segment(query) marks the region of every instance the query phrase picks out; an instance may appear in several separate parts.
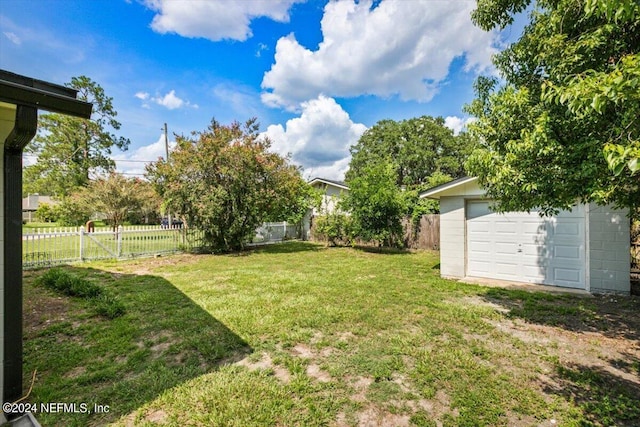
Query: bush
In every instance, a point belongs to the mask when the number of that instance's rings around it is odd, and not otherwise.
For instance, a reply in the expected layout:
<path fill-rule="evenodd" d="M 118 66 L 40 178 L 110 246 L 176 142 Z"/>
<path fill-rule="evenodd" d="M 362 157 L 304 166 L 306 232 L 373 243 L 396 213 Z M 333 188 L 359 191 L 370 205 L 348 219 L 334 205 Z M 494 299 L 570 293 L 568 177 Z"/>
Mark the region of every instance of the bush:
<path fill-rule="evenodd" d="M 314 229 L 314 234 L 316 238 L 326 241 L 332 246 L 336 246 L 339 244 L 349 244 L 352 239 L 353 230 L 351 217 L 342 213 L 333 212 L 329 214 L 316 217 Z"/>
<path fill-rule="evenodd" d="M 49 270 L 37 279 L 35 284 L 43 286 L 65 295 L 86 299 L 92 303 L 92 307 L 96 313 L 105 317 L 111 319 L 121 316 L 125 313 L 125 305 L 115 297 L 109 294 L 102 288 L 85 279 L 72 275 L 61 269 L 53 269 Z"/>
<path fill-rule="evenodd" d="M 69 296 L 73 296 L 83 298 L 89 298 L 96 297 L 102 294 L 103 289 L 96 285 L 86 280 L 70 274 L 60 269 L 51 269 L 39 278 L 38 282 L 44 286 Z"/>
<path fill-rule="evenodd" d="M 58 215 L 57 211 L 54 206 L 46 203 L 40 203 L 35 213 L 38 219 L 43 222 L 58 222 Z"/>

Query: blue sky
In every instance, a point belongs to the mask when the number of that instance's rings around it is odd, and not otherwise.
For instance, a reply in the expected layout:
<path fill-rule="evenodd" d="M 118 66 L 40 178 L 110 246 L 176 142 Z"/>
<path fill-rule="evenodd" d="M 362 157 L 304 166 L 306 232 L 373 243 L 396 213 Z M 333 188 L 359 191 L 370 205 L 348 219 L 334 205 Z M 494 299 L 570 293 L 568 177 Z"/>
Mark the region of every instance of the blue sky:
<path fill-rule="evenodd" d="M 461 107 L 473 99 L 472 81 L 480 74 L 493 73 L 489 57 L 521 34 L 515 27 L 489 34 L 473 26 L 469 18 L 476 1 L 402 0 L 362 1 L 238 0 L 1 0 L 0 5 L 0 68 L 56 83 L 66 83 L 74 76 L 85 75 L 98 82 L 113 99 L 122 127 L 118 133 L 132 140 L 128 152 L 114 154 L 119 170 L 129 174 L 143 173 L 144 161 L 155 160 L 164 153 L 163 124 L 167 122 L 171 141 L 174 135 L 204 130 L 214 116 L 221 124 L 257 116 L 264 134 L 272 139 L 274 151 L 291 155 L 293 161 L 304 168 L 303 176 L 341 179 L 349 164 L 349 148 L 366 129 L 383 119 L 401 120 L 424 115 L 443 116 L 456 131 L 467 120 Z"/>

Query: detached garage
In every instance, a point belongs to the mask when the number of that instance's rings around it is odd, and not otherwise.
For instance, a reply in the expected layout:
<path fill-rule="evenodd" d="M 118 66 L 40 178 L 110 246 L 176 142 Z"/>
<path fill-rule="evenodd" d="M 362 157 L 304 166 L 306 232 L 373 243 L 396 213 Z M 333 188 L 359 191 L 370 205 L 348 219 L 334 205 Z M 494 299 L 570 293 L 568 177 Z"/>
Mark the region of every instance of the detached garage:
<path fill-rule="evenodd" d="M 576 205 L 571 211 L 562 211 L 555 217 L 541 217 L 537 211 L 496 213 L 491 210 L 492 201 L 486 198 L 484 190 L 479 187 L 476 178 L 465 177 L 423 192 L 420 197 L 440 199 L 440 232 L 441 276 L 456 278 L 484 278 L 580 289 L 595 293 L 605 292 L 630 293 L 630 222 L 624 211 L 593 204 Z"/>

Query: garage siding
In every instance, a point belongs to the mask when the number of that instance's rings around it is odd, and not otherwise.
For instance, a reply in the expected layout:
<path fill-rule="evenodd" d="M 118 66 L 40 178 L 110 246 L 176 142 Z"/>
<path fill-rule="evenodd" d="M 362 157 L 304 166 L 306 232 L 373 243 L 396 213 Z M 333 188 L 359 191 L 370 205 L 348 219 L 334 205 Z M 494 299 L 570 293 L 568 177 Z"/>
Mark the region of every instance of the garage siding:
<path fill-rule="evenodd" d="M 599 206 L 592 204 L 589 207 L 589 247 L 590 261 L 589 265 L 590 281 L 590 291 L 594 293 L 603 292 L 629 293 L 630 285 L 630 221 L 625 211 L 615 210 L 609 206 Z"/>
<path fill-rule="evenodd" d="M 445 277 L 454 277 L 461 278 L 465 276 L 465 201 L 463 197 L 442 197 L 440 200 L 440 233 L 441 275 Z"/>

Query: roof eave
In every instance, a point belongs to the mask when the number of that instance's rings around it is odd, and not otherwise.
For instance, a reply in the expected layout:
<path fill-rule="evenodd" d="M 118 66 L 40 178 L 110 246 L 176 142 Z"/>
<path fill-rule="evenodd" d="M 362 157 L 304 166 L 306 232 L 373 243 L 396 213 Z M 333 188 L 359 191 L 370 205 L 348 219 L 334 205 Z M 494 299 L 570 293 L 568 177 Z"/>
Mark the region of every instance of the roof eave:
<path fill-rule="evenodd" d="M 78 100 L 65 94 L 62 94 L 60 90 L 52 91 L 42 88 L 38 88 L 22 85 L 22 84 L 0 79 L 0 101 L 16 105 L 22 105 L 64 114 L 88 119 L 91 115 L 93 104 Z"/>
<path fill-rule="evenodd" d="M 477 177 L 465 177 L 455 180 L 449 182 L 432 188 L 424 191 L 419 195 L 419 199 L 427 198 L 439 200 L 442 193 L 452 189 L 469 183 L 477 180 Z"/>

